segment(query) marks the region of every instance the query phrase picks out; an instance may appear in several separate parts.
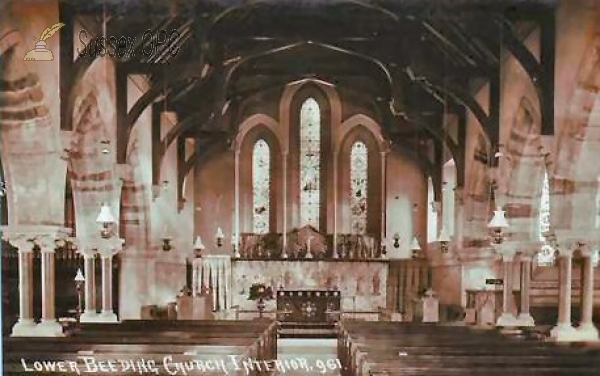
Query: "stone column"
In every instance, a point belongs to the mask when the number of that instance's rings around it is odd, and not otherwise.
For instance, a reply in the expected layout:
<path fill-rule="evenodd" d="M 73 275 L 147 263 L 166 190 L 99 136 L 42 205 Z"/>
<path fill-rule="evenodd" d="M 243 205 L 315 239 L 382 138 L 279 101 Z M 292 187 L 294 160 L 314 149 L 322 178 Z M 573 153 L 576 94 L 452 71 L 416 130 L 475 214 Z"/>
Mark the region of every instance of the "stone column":
<path fill-rule="evenodd" d="M 31 240 L 24 236 L 16 236 L 16 237 L 8 239 L 11 244 L 18 248 L 19 282 L 19 318 L 17 322 L 13 327 L 11 336 L 37 336 L 37 325 L 34 320 L 33 315 L 33 277 L 32 273 L 33 259 L 33 244 Z"/>
<path fill-rule="evenodd" d="M 577 340 L 577 332 L 573 327 L 571 321 L 571 300 L 572 278 L 572 250 L 568 245 L 566 247 L 559 249 L 560 253 L 559 260 L 559 294 L 558 321 L 556 326 L 551 331 L 551 337 L 555 339 L 556 341 L 565 342 Z"/>
<path fill-rule="evenodd" d="M 598 329 L 594 326 L 593 321 L 594 286 L 594 268 L 592 260 L 592 253 L 588 247 L 582 250 L 583 261 L 582 274 L 581 319 L 581 321 L 577 329 L 581 340 L 590 341 L 599 341 L 599 336 Z"/>
<path fill-rule="evenodd" d="M 100 240 L 98 250 L 101 257 L 102 277 L 102 310 L 96 321 L 108 323 L 118 321 L 117 317 L 113 310 L 113 306 L 112 287 L 113 283 L 112 268 L 113 256 L 122 250 L 123 239 L 115 237 L 113 238 Z"/>
<path fill-rule="evenodd" d="M 98 316 L 96 308 L 95 291 L 95 251 L 93 250 L 86 249 L 82 252 L 84 259 L 84 275 L 85 279 L 84 288 L 84 297 L 85 301 L 84 305 L 85 309 L 80 317 L 80 322 L 95 322 Z"/>
<path fill-rule="evenodd" d="M 534 320 L 530 313 L 530 293 L 531 271 L 532 260 L 531 256 L 527 255 L 522 255 L 521 258 L 520 268 L 521 274 L 520 278 L 521 282 L 520 302 L 521 307 L 520 312 L 517 318 L 518 326 L 523 327 L 530 327 L 535 325 Z"/>
<path fill-rule="evenodd" d="M 505 327 L 513 327 L 517 326 L 517 319 L 510 311 L 510 305 L 513 291 L 512 286 L 512 272 L 514 252 L 510 251 L 505 251 L 502 253 L 503 273 L 503 297 L 502 312 L 501 316 L 497 319 L 496 326 Z"/>
<path fill-rule="evenodd" d="M 60 337 L 64 335 L 61 327 L 56 319 L 55 310 L 55 236 L 48 236 L 38 237 L 35 242 L 39 247 L 41 251 L 41 272 L 42 294 L 42 318 L 38 330 L 38 336 Z"/>
<path fill-rule="evenodd" d="M 98 319 L 102 322 L 117 322 L 117 317 L 113 310 L 112 287 L 112 262 L 113 254 L 101 254 L 102 280 L 102 310 L 100 315 Z"/>

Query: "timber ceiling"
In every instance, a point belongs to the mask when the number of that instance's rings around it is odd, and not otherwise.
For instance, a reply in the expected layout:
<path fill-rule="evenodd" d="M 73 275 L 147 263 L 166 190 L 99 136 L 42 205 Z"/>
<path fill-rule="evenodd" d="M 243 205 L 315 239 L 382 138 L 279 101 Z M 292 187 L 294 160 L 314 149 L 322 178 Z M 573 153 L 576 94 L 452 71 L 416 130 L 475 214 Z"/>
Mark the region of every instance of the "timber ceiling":
<path fill-rule="evenodd" d="M 177 44 L 181 49 L 177 55 L 161 54 L 155 59 L 145 58 L 140 52 L 135 58 L 121 60 L 118 67 L 128 74 L 147 74 L 155 86 L 154 97 L 147 101 L 165 100 L 164 107 L 177 112 L 183 125 L 180 129 L 182 137 L 208 138 L 234 132 L 235 111 L 246 98 L 262 91 L 284 86 L 290 82 L 309 77 L 315 77 L 361 94 L 378 109 L 379 120 L 392 141 L 411 140 L 415 146 L 430 142 L 442 144 L 459 154 L 464 148 L 464 129 L 450 141 L 443 129 L 444 110 L 464 119 L 467 111 L 473 112 L 485 131 L 491 145 L 497 145 L 499 129 L 498 122 L 500 62 L 510 53 L 516 56 L 538 86 L 541 104 L 554 88 L 543 73 L 551 74 L 521 41 L 533 31 L 540 30 L 554 43 L 553 29 L 555 1 L 477 0 L 292 0 L 244 1 L 240 0 L 142 1 L 66 1 L 61 8 L 61 15 L 84 19 L 100 34 L 104 20 L 109 35 L 142 35 L 146 29 L 176 29 L 182 34 Z M 489 82 L 491 91 L 489 108 L 483 108 L 473 101 L 473 93 Z M 132 126 L 121 122 L 119 126 Z"/>

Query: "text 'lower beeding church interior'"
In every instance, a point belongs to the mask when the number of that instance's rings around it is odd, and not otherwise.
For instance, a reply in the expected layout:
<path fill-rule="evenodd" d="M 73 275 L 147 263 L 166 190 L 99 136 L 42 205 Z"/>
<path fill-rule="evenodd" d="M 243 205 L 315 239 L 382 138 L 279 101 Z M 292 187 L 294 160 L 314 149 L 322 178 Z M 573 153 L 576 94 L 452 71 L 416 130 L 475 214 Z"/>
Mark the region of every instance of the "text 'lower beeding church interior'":
<path fill-rule="evenodd" d="M 3 353 L 4 375 L 36 371 L 40 374 L 141 374 L 140 362 L 156 365 L 158 374 L 311 375 L 597 375 L 600 370 L 600 273 L 598 269 L 600 242 L 600 0 L 263 0 L 92 0 L 1 0 L 0 5 L 0 174 Z M 243 367 L 226 367 L 226 358 L 252 359 Z"/>

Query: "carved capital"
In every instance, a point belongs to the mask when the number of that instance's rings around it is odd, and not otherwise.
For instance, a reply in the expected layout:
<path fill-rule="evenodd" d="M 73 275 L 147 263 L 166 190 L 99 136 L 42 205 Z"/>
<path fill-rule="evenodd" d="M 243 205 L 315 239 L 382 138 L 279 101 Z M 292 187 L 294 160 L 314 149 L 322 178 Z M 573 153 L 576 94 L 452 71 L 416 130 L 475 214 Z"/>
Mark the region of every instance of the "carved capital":
<path fill-rule="evenodd" d="M 109 258 L 120 252 L 123 249 L 124 239 L 116 237 L 107 239 L 100 239 L 98 246 L 98 252 L 102 258 Z"/>
<path fill-rule="evenodd" d="M 597 242 L 588 242 L 586 243 L 580 243 L 579 247 L 578 249 L 582 257 L 586 258 L 588 257 L 592 257 L 593 254 L 598 245 Z"/>
<path fill-rule="evenodd" d="M 560 257 L 572 257 L 575 250 L 576 250 L 580 247 L 580 243 L 576 241 L 572 240 L 561 240 L 563 241 L 558 241 L 556 244 L 556 248 L 558 252 Z"/>
<path fill-rule="evenodd" d="M 12 234 L 9 236 L 3 236 L 4 240 L 9 242 L 14 247 L 18 248 L 18 252 L 23 253 L 32 252 L 35 245 L 32 238 L 26 234 Z"/>
<path fill-rule="evenodd" d="M 41 234 L 36 236 L 32 241 L 39 247 L 41 252 L 46 253 L 50 253 L 54 252 L 57 245 L 56 243 L 58 239 L 56 234 Z"/>

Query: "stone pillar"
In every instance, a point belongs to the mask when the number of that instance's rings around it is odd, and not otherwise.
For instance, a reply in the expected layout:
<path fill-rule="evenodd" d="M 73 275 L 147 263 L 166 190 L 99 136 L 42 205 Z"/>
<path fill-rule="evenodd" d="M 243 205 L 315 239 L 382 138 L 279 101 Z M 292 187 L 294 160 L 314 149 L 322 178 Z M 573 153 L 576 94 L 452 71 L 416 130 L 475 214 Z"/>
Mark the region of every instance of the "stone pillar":
<path fill-rule="evenodd" d="M 19 318 L 17 322 L 13 327 L 11 336 L 37 336 L 37 325 L 34 320 L 33 315 L 33 277 L 32 273 L 33 259 L 33 244 L 31 240 L 24 236 L 18 236 L 13 238 L 8 239 L 11 244 L 18 248 L 19 282 Z"/>
<path fill-rule="evenodd" d="M 55 309 L 55 236 L 43 236 L 36 239 L 35 242 L 39 247 L 41 251 L 41 271 L 42 293 L 42 318 L 38 330 L 38 336 L 46 336 L 53 337 L 64 336 L 62 328 L 56 320 Z"/>
<path fill-rule="evenodd" d="M 514 252 L 508 251 L 504 251 L 502 255 L 503 271 L 503 297 L 502 312 L 501 316 L 497 319 L 496 326 L 505 327 L 513 327 L 517 326 L 517 320 L 510 310 L 510 305 L 513 292 L 512 279 L 512 272 Z"/>
<path fill-rule="evenodd" d="M 102 322 L 109 323 L 118 321 L 117 317 L 113 310 L 113 304 L 112 289 L 113 281 L 112 268 L 113 256 L 120 252 L 124 241 L 114 236 L 113 238 L 100 240 L 98 250 L 101 257 L 102 275 L 102 309 L 101 314 L 97 317 L 97 322 Z"/>
<path fill-rule="evenodd" d="M 523 327 L 530 327 L 535 325 L 534 320 L 530 313 L 530 293 L 531 271 L 532 260 L 531 256 L 527 255 L 522 255 L 521 258 L 520 268 L 521 273 L 520 280 L 521 280 L 520 303 L 521 307 L 520 312 L 517 318 L 518 326 Z"/>
<path fill-rule="evenodd" d="M 82 253 L 84 257 L 84 275 L 85 279 L 84 288 L 85 309 L 80 317 L 80 322 L 95 322 L 97 318 L 96 302 L 95 297 L 95 251 L 91 250 L 84 250 Z"/>
<path fill-rule="evenodd" d="M 100 315 L 98 319 L 102 322 L 117 322 L 117 317 L 113 310 L 112 287 L 112 259 L 115 254 L 101 254 L 102 280 L 102 310 Z"/>
<path fill-rule="evenodd" d="M 558 321 L 556 326 L 551 331 L 551 337 L 557 341 L 564 342 L 573 341 L 577 340 L 577 332 L 573 327 L 571 321 L 571 300 L 572 278 L 572 250 L 569 246 L 563 249 L 559 249 L 560 253 L 559 260 L 560 265 L 559 270 L 559 290 Z"/>
<path fill-rule="evenodd" d="M 588 247 L 582 250 L 583 259 L 582 276 L 581 317 L 581 321 L 577 329 L 581 340 L 590 341 L 599 341 L 599 336 L 598 329 L 594 326 L 593 321 L 594 286 L 594 268 L 592 260 L 592 253 Z"/>

